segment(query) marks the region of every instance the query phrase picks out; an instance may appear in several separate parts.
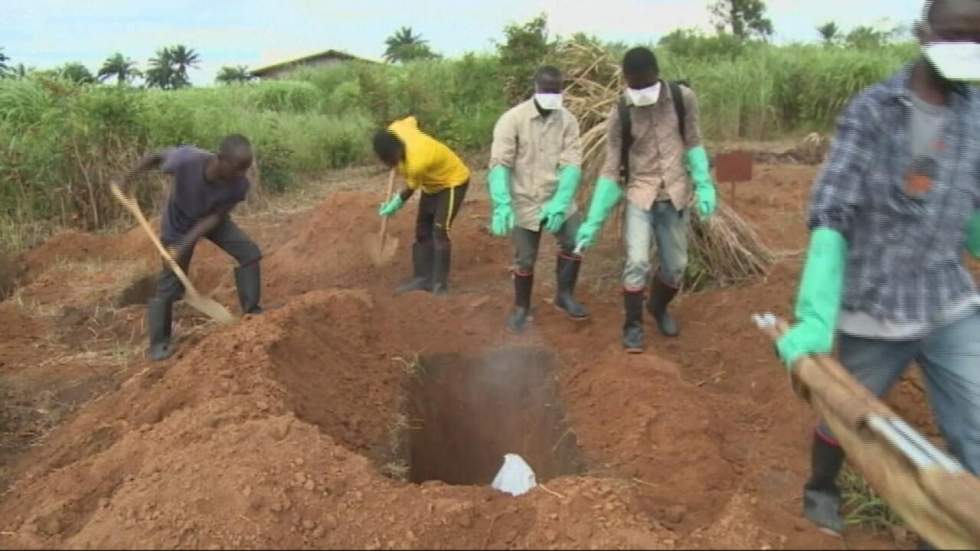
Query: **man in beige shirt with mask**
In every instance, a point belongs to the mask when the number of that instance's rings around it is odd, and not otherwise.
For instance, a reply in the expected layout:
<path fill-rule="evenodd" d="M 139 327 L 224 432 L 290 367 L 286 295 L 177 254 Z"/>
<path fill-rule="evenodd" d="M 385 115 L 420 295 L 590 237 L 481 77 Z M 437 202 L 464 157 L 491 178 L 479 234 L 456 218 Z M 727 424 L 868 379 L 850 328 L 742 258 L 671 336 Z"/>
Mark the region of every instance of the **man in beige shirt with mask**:
<path fill-rule="evenodd" d="M 523 332 L 530 318 L 530 300 L 539 245 L 542 232 L 556 234 L 560 248 L 557 263 L 557 294 L 553 304 L 574 320 L 586 320 L 590 313 L 573 298 L 582 258 L 575 253 L 576 237 L 581 221 L 574 199 L 581 179 L 581 150 L 579 126 L 574 116 L 562 107 L 563 76 L 558 68 L 543 65 L 535 74 L 535 96 L 502 115 L 495 128 L 488 181 L 493 207 L 491 230 L 495 236 L 511 235 L 515 249 L 515 265 L 513 276 L 515 287 L 515 306 L 507 322 L 508 328 L 515 333 Z"/>

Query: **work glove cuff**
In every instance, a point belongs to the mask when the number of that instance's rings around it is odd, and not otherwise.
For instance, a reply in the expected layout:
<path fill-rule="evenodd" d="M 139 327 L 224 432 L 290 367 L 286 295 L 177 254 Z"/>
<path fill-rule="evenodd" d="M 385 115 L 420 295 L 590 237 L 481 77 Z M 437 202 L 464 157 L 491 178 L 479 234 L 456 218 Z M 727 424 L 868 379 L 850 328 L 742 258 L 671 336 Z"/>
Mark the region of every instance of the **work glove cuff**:
<path fill-rule="evenodd" d="M 776 347 L 780 357 L 787 369 L 792 369 L 793 365 L 801 358 L 808 355 L 827 355 L 833 353 L 833 332 L 819 324 L 802 322 L 792 328 L 776 342 Z"/>

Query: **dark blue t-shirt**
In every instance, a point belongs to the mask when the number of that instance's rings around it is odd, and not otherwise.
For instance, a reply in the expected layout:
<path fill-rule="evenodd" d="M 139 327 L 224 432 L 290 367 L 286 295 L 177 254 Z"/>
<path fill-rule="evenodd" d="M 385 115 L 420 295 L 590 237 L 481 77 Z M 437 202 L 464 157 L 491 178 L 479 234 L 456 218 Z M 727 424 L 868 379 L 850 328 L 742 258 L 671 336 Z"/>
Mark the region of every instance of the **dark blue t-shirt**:
<path fill-rule="evenodd" d="M 215 156 L 211 153 L 189 145 L 165 150 L 160 168 L 163 172 L 174 175 L 173 182 L 167 203 L 161 218 L 161 230 L 163 242 L 170 243 L 178 241 L 191 230 L 197 221 L 214 212 L 232 207 L 246 198 L 250 183 L 244 176 L 232 183 L 210 182 L 205 178 L 205 169 L 208 161 Z"/>

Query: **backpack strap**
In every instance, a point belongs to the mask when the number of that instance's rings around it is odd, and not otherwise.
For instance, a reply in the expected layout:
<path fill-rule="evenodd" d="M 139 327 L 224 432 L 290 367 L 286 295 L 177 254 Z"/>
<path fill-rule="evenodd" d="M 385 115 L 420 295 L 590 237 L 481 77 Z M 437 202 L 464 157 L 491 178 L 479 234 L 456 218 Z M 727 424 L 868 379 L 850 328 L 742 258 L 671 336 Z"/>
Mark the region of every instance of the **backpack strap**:
<path fill-rule="evenodd" d="M 628 185 L 630 170 L 629 163 L 629 153 L 633 140 L 631 125 L 631 113 L 625 97 L 621 97 L 617 105 L 621 131 L 620 173 L 623 185 Z"/>
<path fill-rule="evenodd" d="M 684 99 L 681 87 L 681 83 L 670 81 L 669 85 L 673 101 L 675 111 L 678 121 L 679 131 L 682 139 L 686 144 L 686 120 L 687 108 Z"/>

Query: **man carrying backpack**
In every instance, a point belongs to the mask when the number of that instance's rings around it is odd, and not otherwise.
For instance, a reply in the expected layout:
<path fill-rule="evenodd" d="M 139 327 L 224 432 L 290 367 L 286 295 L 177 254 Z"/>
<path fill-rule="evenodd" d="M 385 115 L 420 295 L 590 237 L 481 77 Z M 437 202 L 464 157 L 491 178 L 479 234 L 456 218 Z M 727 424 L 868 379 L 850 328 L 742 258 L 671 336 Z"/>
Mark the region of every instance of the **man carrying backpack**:
<path fill-rule="evenodd" d="M 627 201 L 624 230 L 627 257 L 623 277 L 625 317 L 623 344 L 628 353 L 641 353 L 644 348 L 643 310 L 646 291 L 651 275 L 650 251 L 655 238 L 661 267 L 652 278 L 650 296 L 646 306 L 664 336 L 673 337 L 679 335 L 679 326 L 666 310 L 678 292 L 688 262 L 687 237 L 691 205 L 695 204 L 702 219 L 711 216 L 716 209 L 716 191 L 710 172 L 707 153 L 701 144 L 696 97 L 690 88 L 661 80 L 657 59 L 650 49 L 639 47 L 626 52 L 623 62 L 623 75 L 628 87 L 623 99 L 612 109 L 608 119 L 606 162 L 597 181 L 587 218 L 577 235 L 579 249 L 593 245 L 604 221 L 625 193 L 616 180 L 622 178 Z"/>

